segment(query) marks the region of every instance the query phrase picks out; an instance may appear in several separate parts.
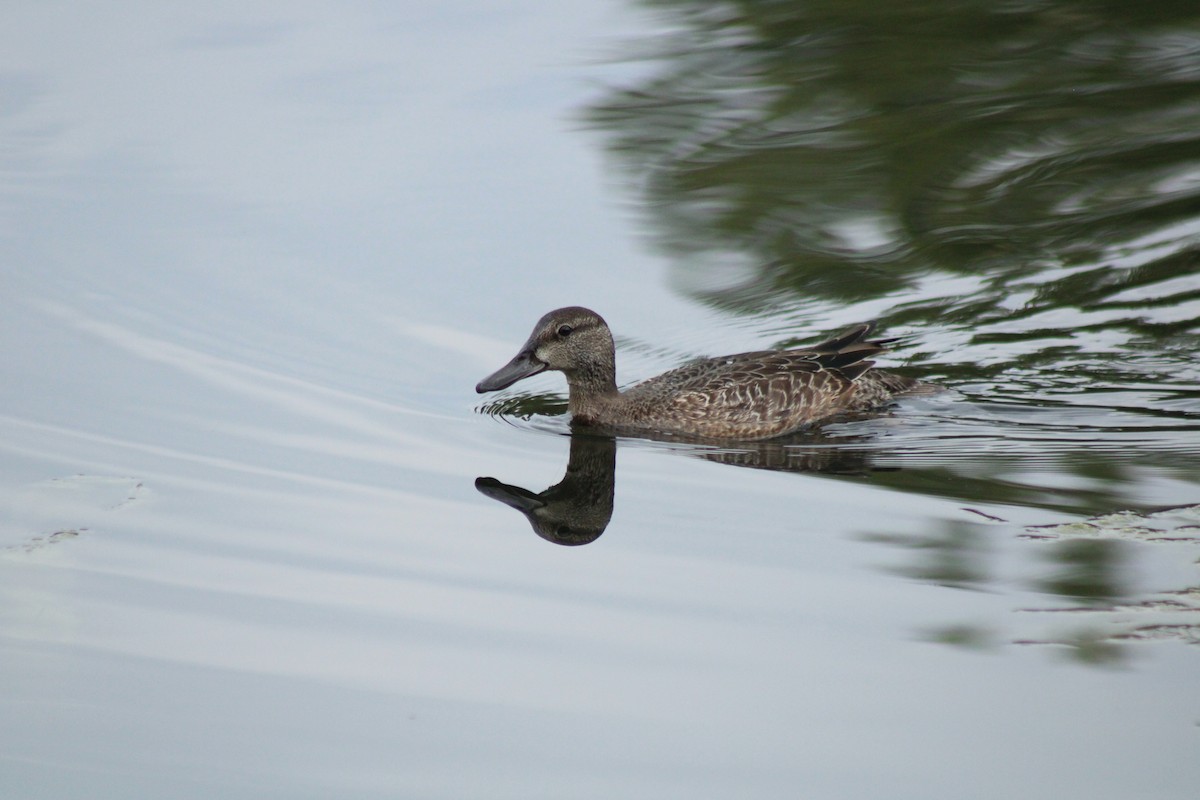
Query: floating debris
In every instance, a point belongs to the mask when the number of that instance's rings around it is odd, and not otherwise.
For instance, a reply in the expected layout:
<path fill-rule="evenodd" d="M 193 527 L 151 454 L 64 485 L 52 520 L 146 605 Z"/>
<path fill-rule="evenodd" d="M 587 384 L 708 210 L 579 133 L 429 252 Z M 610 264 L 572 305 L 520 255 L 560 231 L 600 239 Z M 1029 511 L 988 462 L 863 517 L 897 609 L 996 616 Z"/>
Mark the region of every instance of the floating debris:
<path fill-rule="evenodd" d="M 1171 508 L 1145 514 L 1133 511 L 1120 511 L 1075 522 L 1027 527 L 1021 538 L 1039 540 L 1058 540 L 1070 538 L 1098 538 L 1145 542 L 1200 542 L 1200 505 L 1192 505 Z"/>
<path fill-rule="evenodd" d="M 1061 608 L 1025 608 L 1022 613 L 1084 615 L 1101 624 L 1102 628 L 1089 630 L 1085 637 L 1091 644 L 1106 643 L 1174 641 L 1200 645 L 1200 585 L 1179 589 L 1156 592 L 1143 599 Z M 1063 524 L 1028 527 L 1022 538 L 1043 541 L 1118 540 L 1148 544 L 1179 543 L 1200 543 L 1200 504 L 1163 509 L 1152 512 L 1121 511 Z M 1063 645 L 1079 648 L 1082 634 L 1076 633 L 1063 637 L 1018 640 L 1018 644 Z"/>

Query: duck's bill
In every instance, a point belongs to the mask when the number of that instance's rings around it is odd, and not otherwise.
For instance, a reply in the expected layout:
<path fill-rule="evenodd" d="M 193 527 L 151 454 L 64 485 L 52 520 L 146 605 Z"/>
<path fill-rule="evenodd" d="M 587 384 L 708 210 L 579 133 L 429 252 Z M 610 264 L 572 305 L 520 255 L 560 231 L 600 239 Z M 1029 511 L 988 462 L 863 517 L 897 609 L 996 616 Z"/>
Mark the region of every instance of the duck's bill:
<path fill-rule="evenodd" d="M 496 479 L 488 477 L 481 477 L 476 479 L 475 486 L 479 492 L 490 498 L 501 502 L 524 513 L 531 512 L 546 505 L 546 503 L 533 493 L 523 488 L 502 483 Z"/>
<path fill-rule="evenodd" d="M 508 387 L 520 380 L 542 372 L 547 368 L 547 364 L 537 359 L 531 351 L 523 350 L 502 368 L 480 381 L 475 388 L 478 393 L 497 391 Z"/>

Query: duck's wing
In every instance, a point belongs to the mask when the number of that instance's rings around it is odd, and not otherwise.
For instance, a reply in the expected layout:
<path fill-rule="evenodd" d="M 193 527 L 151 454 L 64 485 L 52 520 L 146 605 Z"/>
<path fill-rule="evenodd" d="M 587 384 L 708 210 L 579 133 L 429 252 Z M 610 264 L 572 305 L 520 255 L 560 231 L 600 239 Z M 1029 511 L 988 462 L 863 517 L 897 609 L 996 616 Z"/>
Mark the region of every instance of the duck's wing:
<path fill-rule="evenodd" d="M 794 350 L 790 351 L 756 351 L 712 358 L 698 359 L 640 383 L 628 390 L 627 394 L 670 392 L 718 392 L 729 386 L 752 384 L 784 375 L 806 376 L 822 372 L 827 368 L 823 363 L 829 358 L 815 352 Z"/>
<path fill-rule="evenodd" d="M 854 383 L 857 373 L 870 367 L 868 363 L 851 364 L 846 367 L 826 366 L 823 358 L 806 351 L 767 351 L 741 354 L 694 362 L 647 381 L 626 392 L 633 417 L 655 427 L 673 427 L 707 436 L 750 439 L 763 438 L 794 430 L 823 418 L 850 410 L 854 394 Z"/>
<path fill-rule="evenodd" d="M 847 348 L 866 342 L 866 337 L 875 330 L 877 323 L 873 321 L 869 321 L 852 326 L 841 333 L 827 340 L 802 349 L 824 354 L 840 352 Z M 878 340 L 871 343 L 882 348 L 895 339 L 889 340 Z"/>
<path fill-rule="evenodd" d="M 874 365 L 870 358 L 884 351 L 884 343 L 864 340 L 875 326 L 865 323 L 810 348 L 780 351 L 757 351 L 695 361 L 639 384 L 625 393 L 631 404 L 649 419 L 662 415 L 664 422 L 686 422 L 689 429 L 720 437 L 760 438 L 790 431 L 836 414 L 861 410 L 871 403 L 858 396 L 859 380 Z"/>
<path fill-rule="evenodd" d="M 828 340 L 804 349 L 756 351 L 694 361 L 642 383 L 630 390 L 639 393 L 659 390 L 713 392 L 730 385 L 745 384 L 774 380 L 782 376 L 792 376 L 799 385 L 810 383 L 814 375 L 826 373 L 845 388 L 873 366 L 871 358 L 886 351 L 891 340 L 866 340 L 867 336 L 875 329 L 875 322 L 868 322 L 857 325 Z"/>

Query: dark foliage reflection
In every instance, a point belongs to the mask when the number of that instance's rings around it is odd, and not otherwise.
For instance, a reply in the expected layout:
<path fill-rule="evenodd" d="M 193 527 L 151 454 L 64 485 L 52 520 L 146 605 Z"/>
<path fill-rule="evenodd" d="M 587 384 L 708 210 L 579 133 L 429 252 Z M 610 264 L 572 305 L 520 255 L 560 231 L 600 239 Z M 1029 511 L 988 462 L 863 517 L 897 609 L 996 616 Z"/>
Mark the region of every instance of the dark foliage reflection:
<path fill-rule="evenodd" d="M 1200 306 L 1200 23 L 1194 3 L 1032 2 L 1013 4 L 953 0 L 885 5 L 854 0 L 791 2 L 655 0 L 653 7 L 669 31 L 640 44 L 641 57 L 655 62 L 651 78 L 610 93 L 586 112 L 639 192 L 654 240 L 674 258 L 681 284 L 710 304 L 745 314 L 777 314 L 782 302 L 808 310 L 890 299 L 880 318 L 888 330 L 904 324 L 946 332 L 932 350 L 910 354 L 958 379 L 991 381 L 1001 372 L 1028 385 L 1046 385 L 1047 369 L 1066 379 L 1093 374 L 1094 359 L 1132 358 L 1110 385 L 1118 389 L 1134 375 L 1152 375 L 1182 394 L 1192 415 L 1200 411 L 1194 364 Z M 1152 407 L 1179 414 L 1179 403 L 1151 403 Z"/>

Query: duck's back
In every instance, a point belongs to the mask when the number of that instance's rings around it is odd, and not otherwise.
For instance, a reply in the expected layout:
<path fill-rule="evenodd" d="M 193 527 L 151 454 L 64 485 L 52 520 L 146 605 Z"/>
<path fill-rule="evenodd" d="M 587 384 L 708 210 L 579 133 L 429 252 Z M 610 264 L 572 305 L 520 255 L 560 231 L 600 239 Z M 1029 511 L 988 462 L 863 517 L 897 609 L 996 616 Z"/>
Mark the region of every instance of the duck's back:
<path fill-rule="evenodd" d="M 915 380 L 870 369 L 874 363 L 865 359 L 882 352 L 886 343 L 863 340 L 874 326 L 862 324 L 831 340 L 803 350 L 760 351 L 695 361 L 643 382 L 624 392 L 612 423 L 714 438 L 756 439 L 777 436 L 838 415 L 868 410 L 887 404 L 895 394 L 909 390 L 918 385 Z"/>

